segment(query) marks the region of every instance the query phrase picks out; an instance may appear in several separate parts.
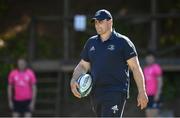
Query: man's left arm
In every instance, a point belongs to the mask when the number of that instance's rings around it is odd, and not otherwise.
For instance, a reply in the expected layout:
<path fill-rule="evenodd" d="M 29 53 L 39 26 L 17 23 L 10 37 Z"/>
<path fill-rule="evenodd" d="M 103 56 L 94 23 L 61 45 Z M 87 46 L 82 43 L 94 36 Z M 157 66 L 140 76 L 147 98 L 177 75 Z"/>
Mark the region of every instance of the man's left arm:
<path fill-rule="evenodd" d="M 163 84 L 162 75 L 161 75 L 157 78 L 158 82 L 158 89 L 154 99 L 155 101 L 159 101 L 161 93 L 162 93 L 162 88 Z"/>
<path fill-rule="evenodd" d="M 134 79 L 138 88 L 138 93 L 137 102 L 138 102 L 137 106 L 140 106 L 142 110 L 143 109 L 147 106 L 148 100 L 148 99 L 145 88 L 144 76 L 142 70 L 140 66 L 139 61 L 137 56 L 136 56 L 134 57 L 133 57 L 127 60 L 128 65 L 132 71 L 133 73 Z"/>
<path fill-rule="evenodd" d="M 31 111 L 33 111 L 35 106 L 36 98 L 37 92 L 37 88 L 36 84 L 33 84 L 32 87 L 32 100 L 30 106 Z"/>
<path fill-rule="evenodd" d="M 31 80 L 32 94 L 32 99 L 30 104 L 30 108 L 32 112 L 33 111 L 35 107 L 36 98 L 37 94 L 37 87 L 36 82 L 37 84 L 37 79 L 35 74 L 34 71 L 30 70 L 29 71 L 29 75 L 31 76 Z"/>

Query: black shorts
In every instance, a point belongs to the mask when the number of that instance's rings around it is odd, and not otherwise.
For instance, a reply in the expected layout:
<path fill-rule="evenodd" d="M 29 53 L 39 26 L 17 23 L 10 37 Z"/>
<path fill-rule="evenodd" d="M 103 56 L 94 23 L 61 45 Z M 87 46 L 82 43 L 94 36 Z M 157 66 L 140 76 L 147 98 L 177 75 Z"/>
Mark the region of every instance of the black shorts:
<path fill-rule="evenodd" d="M 13 102 L 14 105 L 13 108 L 14 106 L 13 111 L 14 112 L 22 113 L 31 112 L 30 108 L 29 108 L 31 101 L 32 100 L 27 100 L 19 101 L 15 100 Z"/>
<path fill-rule="evenodd" d="M 154 108 L 155 110 L 155 108 L 158 109 L 160 108 L 160 101 L 156 101 L 154 100 L 154 96 L 148 96 L 149 101 L 148 104 L 147 108 L 152 109 Z"/>
<path fill-rule="evenodd" d="M 112 92 L 108 93 L 102 96 L 102 99 L 98 99 L 92 95 L 91 98 L 91 103 L 96 116 L 99 117 L 122 117 L 122 116 L 126 102 L 127 95 L 126 93 L 116 92 Z"/>

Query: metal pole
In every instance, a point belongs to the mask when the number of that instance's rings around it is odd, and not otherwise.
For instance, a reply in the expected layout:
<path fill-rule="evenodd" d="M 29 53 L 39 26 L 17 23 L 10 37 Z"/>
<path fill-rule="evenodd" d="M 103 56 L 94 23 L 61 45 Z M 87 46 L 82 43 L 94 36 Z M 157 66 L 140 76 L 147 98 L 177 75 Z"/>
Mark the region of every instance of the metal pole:
<path fill-rule="evenodd" d="M 32 18 L 32 21 L 31 21 L 29 29 L 30 29 L 30 36 L 29 40 L 28 53 L 28 58 L 30 62 L 34 60 L 35 56 L 35 20 L 36 19 Z"/>
<path fill-rule="evenodd" d="M 63 24 L 64 28 L 63 30 L 64 36 L 63 34 L 64 38 L 63 36 L 64 42 L 64 50 L 63 55 L 64 53 L 63 57 L 64 55 L 64 60 L 68 60 L 69 58 L 69 38 L 68 23 L 68 17 L 69 13 L 68 15 L 69 9 L 69 0 L 64 0 L 64 11 L 63 9 L 64 13 L 64 20 L 63 18 L 64 22 L 64 26 Z M 68 101 L 68 97 L 69 99 L 68 94 L 70 94 L 66 92 L 69 92 L 66 90 L 70 87 L 67 86 L 69 86 L 69 82 L 67 81 L 68 77 L 68 74 L 64 72 L 64 80 L 65 78 L 64 83 L 65 87 L 64 85 L 65 91 L 64 89 L 65 93 L 63 94 L 65 94 L 63 98 L 63 106 L 61 108 L 65 105 L 68 105 L 66 104 Z M 62 112 L 61 110 L 61 113 L 64 114 L 65 110 L 64 112 L 64 108 Z"/>
<path fill-rule="evenodd" d="M 68 18 L 69 4 L 69 0 L 64 0 L 64 11 L 63 9 L 64 13 L 64 31 L 63 29 L 64 33 L 64 36 L 63 34 L 64 37 L 63 36 L 64 41 L 64 53 L 63 51 L 64 55 L 64 59 L 67 60 L 69 57 L 69 39 L 68 24 L 68 19 L 66 18 Z"/>
<path fill-rule="evenodd" d="M 151 29 L 150 30 L 151 34 L 150 32 L 150 37 L 151 37 L 148 45 L 148 49 L 152 51 L 156 51 L 157 49 L 157 19 L 154 18 L 154 17 L 156 14 L 156 0 L 151 0 L 151 14 L 153 17 L 153 19 L 151 21 L 151 28 L 150 26 Z"/>
<path fill-rule="evenodd" d="M 61 84 L 62 86 L 62 81 L 61 83 L 62 79 L 62 74 L 59 70 L 58 72 L 57 83 L 57 92 L 56 105 L 56 116 L 59 117 L 60 117 L 62 108 L 63 108 L 61 103 L 62 99 L 61 92 L 62 88 Z"/>

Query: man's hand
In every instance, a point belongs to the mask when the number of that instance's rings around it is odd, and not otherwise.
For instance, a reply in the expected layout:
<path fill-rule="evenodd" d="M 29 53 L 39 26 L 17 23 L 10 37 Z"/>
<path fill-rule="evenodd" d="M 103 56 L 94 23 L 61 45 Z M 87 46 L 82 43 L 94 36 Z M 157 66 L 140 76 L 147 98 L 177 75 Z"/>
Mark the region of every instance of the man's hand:
<path fill-rule="evenodd" d="M 79 86 L 77 82 L 75 81 L 77 80 L 71 79 L 71 84 L 70 82 L 71 90 L 74 95 L 75 96 L 79 98 L 81 98 L 81 96 L 79 92 L 78 93 L 77 88 L 79 88 Z"/>
<path fill-rule="evenodd" d="M 146 92 L 141 92 L 138 94 L 137 101 L 138 103 L 137 106 L 142 108 L 141 109 L 141 110 L 145 108 L 146 108 L 148 102 L 148 98 Z"/>

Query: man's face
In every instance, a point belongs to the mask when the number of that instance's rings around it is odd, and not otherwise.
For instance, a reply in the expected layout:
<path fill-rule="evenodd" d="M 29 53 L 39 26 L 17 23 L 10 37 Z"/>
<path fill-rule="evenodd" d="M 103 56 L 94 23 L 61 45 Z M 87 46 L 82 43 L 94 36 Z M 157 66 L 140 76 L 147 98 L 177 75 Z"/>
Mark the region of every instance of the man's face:
<path fill-rule="evenodd" d="M 95 28 L 97 32 L 97 34 L 101 35 L 106 33 L 107 31 L 111 30 L 112 24 L 112 20 L 109 20 L 106 19 L 102 20 L 95 20 Z"/>
<path fill-rule="evenodd" d="M 26 68 L 27 64 L 25 60 L 23 59 L 19 59 L 17 63 L 18 67 L 20 70 L 24 70 Z"/>
<path fill-rule="evenodd" d="M 155 61 L 155 59 L 153 55 L 148 55 L 146 58 L 146 63 L 149 65 L 153 64 Z"/>

